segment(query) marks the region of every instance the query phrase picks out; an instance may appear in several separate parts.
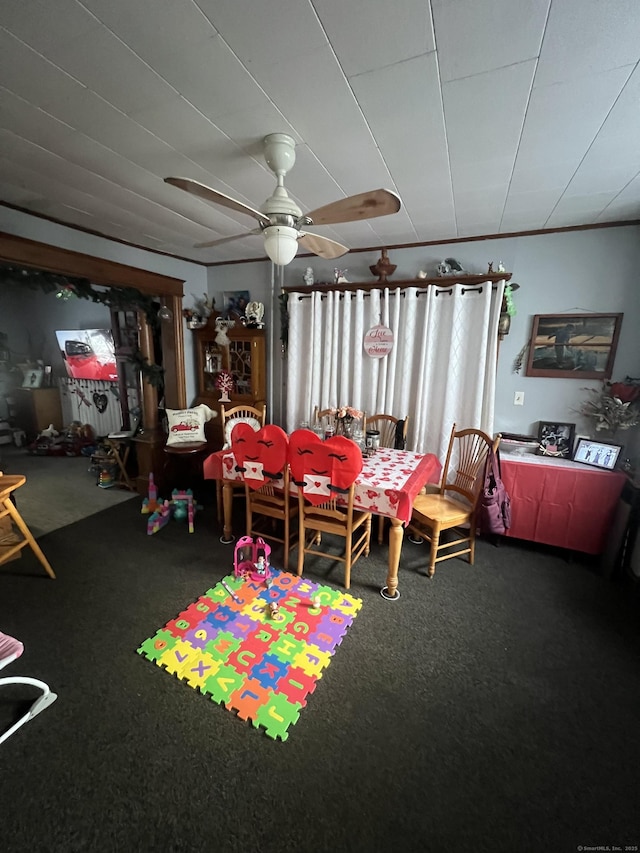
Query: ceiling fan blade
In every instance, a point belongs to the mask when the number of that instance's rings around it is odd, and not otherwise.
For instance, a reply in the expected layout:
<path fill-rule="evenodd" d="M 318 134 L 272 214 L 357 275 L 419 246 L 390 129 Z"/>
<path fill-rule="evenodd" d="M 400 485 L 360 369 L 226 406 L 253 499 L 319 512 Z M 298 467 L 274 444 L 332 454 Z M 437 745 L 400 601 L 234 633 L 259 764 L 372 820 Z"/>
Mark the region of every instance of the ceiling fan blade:
<path fill-rule="evenodd" d="M 335 241 L 329 239 L 319 235 L 301 232 L 298 238 L 298 244 L 317 255 L 326 259 L 332 259 L 340 257 L 347 253 L 349 249 Z"/>
<path fill-rule="evenodd" d="M 200 243 L 194 245 L 194 248 L 207 248 L 223 244 L 232 241 L 244 238 L 244 237 L 261 234 L 261 229 L 258 228 L 251 231 L 240 234 L 220 238 L 213 240 Z"/>
<path fill-rule="evenodd" d="M 176 177 L 168 177 L 163 180 L 169 184 L 206 200 L 248 215 L 254 218 L 260 223 L 268 225 L 270 221 L 268 217 L 263 213 L 233 198 L 215 190 L 193 179 Z"/>
<path fill-rule="evenodd" d="M 378 189 L 345 198 L 326 205 L 306 214 L 314 225 L 327 225 L 373 218 L 398 212 L 401 207 L 401 199 L 394 193 L 384 189 Z"/>

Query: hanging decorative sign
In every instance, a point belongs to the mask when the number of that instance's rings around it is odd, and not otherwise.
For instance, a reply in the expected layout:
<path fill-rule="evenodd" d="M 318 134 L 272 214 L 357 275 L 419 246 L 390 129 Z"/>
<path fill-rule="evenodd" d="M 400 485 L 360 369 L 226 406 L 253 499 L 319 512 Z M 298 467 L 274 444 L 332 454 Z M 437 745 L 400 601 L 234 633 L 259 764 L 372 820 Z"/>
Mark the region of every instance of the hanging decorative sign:
<path fill-rule="evenodd" d="M 364 349 L 367 355 L 372 358 L 382 358 L 388 355 L 392 351 L 394 342 L 394 335 L 391 329 L 383 325 L 379 324 L 370 328 L 364 338 Z"/>

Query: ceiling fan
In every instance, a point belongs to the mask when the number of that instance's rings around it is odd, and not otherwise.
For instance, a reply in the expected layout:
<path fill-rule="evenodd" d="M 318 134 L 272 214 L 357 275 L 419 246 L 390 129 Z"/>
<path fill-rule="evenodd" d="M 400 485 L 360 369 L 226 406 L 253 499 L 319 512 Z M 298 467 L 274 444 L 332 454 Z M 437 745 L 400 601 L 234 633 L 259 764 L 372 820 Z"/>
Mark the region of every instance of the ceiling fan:
<path fill-rule="evenodd" d="M 196 244 L 194 248 L 207 248 L 251 235 L 263 235 L 266 252 L 275 265 L 285 265 L 291 262 L 295 256 L 299 245 L 308 251 L 327 259 L 339 258 L 350 250 L 341 244 L 325 237 L 301 230 L 311 225 L 327 225 L 373 218 L 398 212 L 401 207 L 401 199 L 394 193 L 384 189 L 373 190 L 335 201 L 304 215 L 298 206 L 289 196 L 284 186 L 284 177 L 295 164 L 295 140 L 287 134 L 273 133 L 264 137 L 264 155 L 267 164 L 277 177 L 277 184 L 273 193 L 258 210 L 192 179 L 179 177 L 166 177 L 165 182 L 206 200 L 248 215 L 258 221 L 258 227 L 251 231 L 202 243 Z"/>

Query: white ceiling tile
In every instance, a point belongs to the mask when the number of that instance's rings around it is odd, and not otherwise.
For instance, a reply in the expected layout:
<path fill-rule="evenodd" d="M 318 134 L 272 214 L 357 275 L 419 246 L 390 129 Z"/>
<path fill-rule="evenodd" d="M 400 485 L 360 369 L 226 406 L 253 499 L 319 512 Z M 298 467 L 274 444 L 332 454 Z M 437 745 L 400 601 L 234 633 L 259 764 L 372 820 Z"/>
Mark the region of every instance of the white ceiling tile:
<path fill-rule="evenodd" d="M 351 0 L 347 3 L 342 0 L 314 0 L 314 6 L 343 70 L 348 77 L 391 65 L 435 50 L 435 46 L 430 6 L 422 0 L 408 0 L 395 4 L 391 15 L 388 0 Z M 354 40 L 353 33 L 358 33 L 358 37 Z"/>
<path fill-rule="evenodd" d="M 566 160 L 570 152 L 574 153 L 576 166 L 587 151 L 625 85 L 631 69 L 619 68 L 614 70 L 551 86 L 535 87 L 532 92 L 517 159 L 538 165 L 545 160 Z M 559 115 L 562 122 L 562 132 L 558 132 Z"/>
<path fill-rule="evenodd" d="M 306 0 L 271 0 L 257 4 L 254 0 L 198 0 L 198 5 L 235 54 L 243 59 L 248 70 L 254 75 L 258 74 L 278 56 L 284 59 L 295 76 L 305 73 L 305 58 L 308 54 L 327 45 L 327 39 L 310 2 Z"/>
<path fill-rule="evenodd" d="M 435 57 L 431 54 L 361 75 L 351 81 L 356 98 L 364 113 L 393 181 L 394 186 L 410 213 L 423 203 L 423 193 L 425 188 L 451 199 L 451 185 L 441 97 Z M 411 133 L 403 135 L 402 144 L 398 144 L 397 127 L 411 127 Z M 418 189 L 415 178 L 417 174 L 422 175 L 422 186 Z"/>
<path fill-rule="evenodd" d="M 433 12 L 437 33 L 438 53 L 441 78 L 445 82 L 520 63 L 537 57 L 539 53 L 551 0 L 522 0 L 516 4 L 511 0 L 493 0 L 489 3 L 479 3 L 475 0 L 432 0 Z"/>
<path fill-rule="evenodd" d="M 90 39 L 80 38 L 61 46 L 56 44 L 47 50 L 46 57 L 57 66 L 103 97 L 123 112 L 128 113 L 152 104 L 170 100 L 176 91 L 121 41 L 103 26 L 92 31 Z"/>
<path fill-rule="evenodd" d="M 89 35 L 90 31 L 100 26 L 100 22 L 84 7 L 88 4 L 79 3 L 74 0 L 57 0 L 53 3 L 48 0 L 2 0 L 2 8 L 0 22 L 2 26 L 40 53 L 45 53 L 48 48 L 54 45 L 61 45 Z"/>
<path fill-rule="evenodd" d="M 452 165 L 457 162 L 479 162 L 513 159 L 522 128 L 536 63 L 529 61 L 519 64 L 443 84 L 444 113 L 447 126 L 447 134 Z M 508 181 L 510 171 L 502 177 Z"/>
<path fill-rule="evenodd" d="M 638 47 L 640 43 L 640 17 L 637 0 L 575 0 L 569 2 L 552 3 L 536 77 L 536 85 L 548 85 L 573 79 L 623 66 L 632 65 L 638 61 Z"/>

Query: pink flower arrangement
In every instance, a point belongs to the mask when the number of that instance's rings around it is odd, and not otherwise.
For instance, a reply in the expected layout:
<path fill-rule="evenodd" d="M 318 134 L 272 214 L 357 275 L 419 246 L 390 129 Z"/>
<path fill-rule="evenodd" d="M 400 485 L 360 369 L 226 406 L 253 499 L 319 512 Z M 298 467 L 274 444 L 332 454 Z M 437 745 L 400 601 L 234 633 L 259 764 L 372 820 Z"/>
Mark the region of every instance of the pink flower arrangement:
<path fill-rule="evenodd" d="M 342 406 L 332 411 L 337 419 L 342 420 L 352 420 L 361 419 L 363 416 L 363 412 L 350 406 Z"/>

